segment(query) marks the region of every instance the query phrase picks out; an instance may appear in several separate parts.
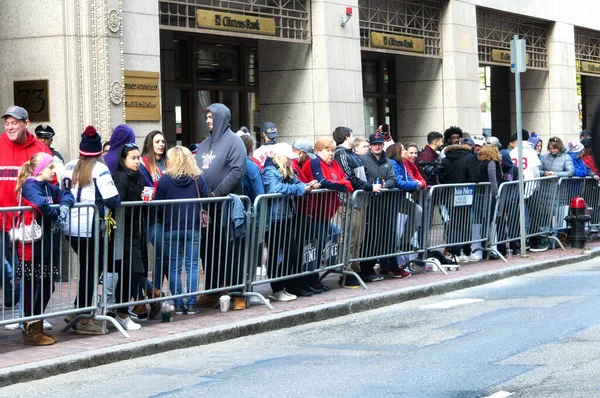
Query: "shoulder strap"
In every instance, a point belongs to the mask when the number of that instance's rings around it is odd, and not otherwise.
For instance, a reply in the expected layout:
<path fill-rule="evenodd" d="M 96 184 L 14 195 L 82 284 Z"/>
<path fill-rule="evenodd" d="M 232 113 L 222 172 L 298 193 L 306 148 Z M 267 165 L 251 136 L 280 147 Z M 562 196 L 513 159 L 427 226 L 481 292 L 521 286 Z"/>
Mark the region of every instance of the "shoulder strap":
<path fill-rule="evenodd" d="M 198 198 L 201 198 L 201 194 L 200 194 L 198 182 L 198 178 L 195 178 L 194 180 L 195 182 L 197 193 Z"/>

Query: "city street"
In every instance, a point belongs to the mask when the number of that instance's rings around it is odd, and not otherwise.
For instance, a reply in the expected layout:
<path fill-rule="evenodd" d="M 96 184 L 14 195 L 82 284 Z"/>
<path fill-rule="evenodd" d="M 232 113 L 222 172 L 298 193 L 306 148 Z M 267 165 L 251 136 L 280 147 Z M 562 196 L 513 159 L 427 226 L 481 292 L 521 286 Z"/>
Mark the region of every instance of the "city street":
<path fill-rule="evenodd" d="M 514 277 L 490 284 L 336 319 L 195 348 L 180 350 L 80 371 L 0 389 L 0 396 L 30 396 L 41 393 L 53 397 L 110 396 L 145 397 L 157 396 L 276 397 L 358 396 L 447 397 L 505 397 L 511 393 L 516 397 L 565 397 L 600 396 L 598 377 L 600 373 L 600 327 L 598 323 L 600 286 L 600 267 L 597 260 L 591 260 L 520 277 Z"/>

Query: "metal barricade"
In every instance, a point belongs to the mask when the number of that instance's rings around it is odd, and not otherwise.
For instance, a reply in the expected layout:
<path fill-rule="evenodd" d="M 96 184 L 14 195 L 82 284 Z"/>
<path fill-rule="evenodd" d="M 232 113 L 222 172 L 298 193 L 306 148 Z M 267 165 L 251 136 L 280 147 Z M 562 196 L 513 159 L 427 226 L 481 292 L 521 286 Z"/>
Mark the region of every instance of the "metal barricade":
<path fill-rule="evenodd" d="M 569 213 L 569 205 L 572 199 L 577 196 L 582 197 L 587 205 L 590 212 L 591 219 L 589 225 L 593 227 L 600 227 L 600 212 L 596 211 L 597 204 L 600 203 L 600 189 L 599 182 L 591 177 L 573 177 L 569 178 L 560 178 L 558 182 L 558 189 L 557 202 L 555 211 L 556 217 L 556 229 L 567 229 L 565 218 Z"/>
<path fill-rule="evenodd" d="M 424 245 L 427 249 L 452 248 L 458 252 L 460 247 L 480 242 L 483 246 L 488 239 L 491 201 L 491 183 L 479 183 L 477 184 L 446 184 L 436 185 L 430 188 L 426 201 Z"/>
<path fill-rule="evenodd" d="M 556 241 L 564 251 L 562 244 L 554 234 L 553 221 L 555 217 L 558 189 L 558 179 L 555 175 L 524 181 L 525 218 L 526 230 L 526 237 L 543 236 Z M 490 239 L 488 243 L 489 247 L 500 244 L 505 244 L 513 241 L 517 241 L 520 237 L 519 216 L 519 190 L 518 181 L 502 182 L 497 196 L 491 226 Z"/>
<path fill-rule="evenodd" d="M 194 199 L 166 200 L 146 202 L 123 202 L 113 215 L 117 227 L 105 236 L 104 287 L 102 294 L 102 305 L 104 314 L 109 311 L 124 314 L 128 312 L 129 307 L 140 308 L 152 316 L 160 312 L 160 302 L 173 299 L 177 311 L 197 312 L 198 295 L 211 295 L 228 291 L 231 296 L 249 296 L 253 294 L 246 291 L 251 236 L 247 236 L 250 226 L 251 214 L 250 201 L 247 197 L 230 195 L 226 197 Z M 166 296 L 162 293 L 165 276 L 167 280 L 170 295 Z M 115 322 L 110 320 L 126 338 L 128 334 Z M 149 275 L 150 259 L 154 259 L 154 271 Z M 148 244 L 153 248 L 149 253 Z"/>
<path fill-rule="evenodd" d="M 36 241 L 19 239 L 13 242 L 6 232 L 2 234 L 3 269 L 1 282 L 3 303 L 0 315 L 0 326 L 38 320 L 46 318 L 68 316 L 75 317 L 79 314 L 88 317 L 93 316 L 99 307 L 98 293 L 99 257 L 92 254 L 101 252 L 100 247 L 98 210 L 95 205 L 77 204 L 71 209 L 69 218 L 64 225 L 54 223 L 47 217 L 41 217 L 42 238 Z M 34 212 L 31 207 L 0 208 L 0 217 L 4 231 L 9 230 L 13 219 L 18 221 L 13 225 L 19 226 L 18 216 L 28 213 L 33 216 Z M 79 257 L 79 268 L 71 262 L 75 258 L 71 253 L 71 249 L 83 255 Z M 87 272 L 90 276 L 89 284 L 86 276 Z M 82 231 L 80 236 L 75 230 Z M 59 205 L 53 205 L 57 210 Z"/>
<path fill-rule="evenodd" d="M 394 189 L 382 191 L 378 194 L 362 191 L 358 191 L 353 194 L 351 205 L 352 227 L 350 234 L 351 243 L 348 247 L 348 261 L 350 266 L 361 263 L 369 271 L 377 262 L 383 270 L 388 270 L 403 266 L 409 263 L 425 252 L 423 241 L 424 237 L 423 208 L 419 203 L 423 203 L 424 191 L 420 191 L 417 202 L 413 195 L 404 191 Z"/>
<path fill-rule="evenodd" d="M 276 194 L 259 195 L 254 202 L 254 221 L 252 229 L 253 239 L 251 257 L 256 263 L 250 265 L 250 277 L 248 281 L 248 290 L 252 291 L 255 286 L 270 283 L 274 293 L 285 288 L 292 291 L 300 285 L 298 278 L 309 278 L 322 272 L 334 271 L 345 272 L 345 252 L 341 243 L 345 241 L 350 227 L 350 212 L 339 211 L 347 206 L 346 197 L 340 203 L 340 192 L 325 190 L 314 190 L 308 195 L 301 197 Z M 266 253 L 266 261 L 263 275 L 254 272 L 264 256 Z M 274 308 L 268 303 L 269 309 Z"/>

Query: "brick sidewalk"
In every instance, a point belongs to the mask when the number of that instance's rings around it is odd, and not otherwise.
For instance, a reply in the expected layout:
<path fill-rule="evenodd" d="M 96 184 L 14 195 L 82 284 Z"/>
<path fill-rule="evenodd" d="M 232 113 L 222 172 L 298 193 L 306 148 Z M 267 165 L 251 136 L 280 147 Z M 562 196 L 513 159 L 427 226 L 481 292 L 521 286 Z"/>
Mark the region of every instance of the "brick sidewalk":
<path fill-rule="evenodd" d="M 129 332 L 131 339 L 126 339 L 114 329 L 110 327 L 108 335 L 98 336 L 79 336 L 72 331 L 63 334 L 59 331 L 66 325 L 62 318 L 48 318 L 55 328 L 49 333 L 57 337 L 58 343 L 52 346 L 42 347 L 24 346 L 20 330 L 9 331 L 0 329 L 0 368 L 5 371 L 14 366 L 33 363 L 44 360 L 55 359 L 75 354 L 84 354 L 99 349 L 113 347 L 132 342 L 141 342 L 155 338 L 206 328 L 225 325 L 273 314 L 305 309 L 315 306 L 383 292 L 396 291 L 405 288 L 445 281 L 481 273 L 505 269 L 530 263 L 576 256 L 583 252 L 579 249 L 568 249 L 564 252 L 559 249 L 538 253 L 531 253 L 532 260 L 514 257 L 507 263 L 500 261 L 484 261 L 463 266 L 457 272 L 449 272 L 447 276 L 439 272 L 430 272 L 414 275 L 408 279 L 389 279 L 379 282 L 368 284 L 368 290 L 358 289 L 341 289 L 338 283 L 339 276 L 331 275 L 323 281 L 332 288 L 329 292 L 285 303 L 277 302 L 272 303 L 276 310 L 271 311 L 262 305 L 254 305 L 244 311 L 222 313 L 215 309 L 207 309 L 201 308 L 201 312 L 196 316 L 183 315 L 175 317 L 175 322 L 163 323 L 158 319 L 142 323 L 142 330 Z M 262 285 L 256 290 L 267 296 L 270 292 L 269 285 Z M 600 242 L 593 242 L 588 245 L 594 251 L 600 250 Z"/>

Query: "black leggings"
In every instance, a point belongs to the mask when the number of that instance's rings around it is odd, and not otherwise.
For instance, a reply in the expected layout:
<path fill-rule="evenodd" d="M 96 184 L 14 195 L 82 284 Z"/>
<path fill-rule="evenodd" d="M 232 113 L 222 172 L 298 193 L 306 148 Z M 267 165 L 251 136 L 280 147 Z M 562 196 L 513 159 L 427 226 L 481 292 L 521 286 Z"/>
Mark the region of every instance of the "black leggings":
<path fill-rule="evenodd" d="M 23 295 L 22 299 L 23 311 L 23 315 L 26 317 L 34 315 L 39 315 L 43 314 L 54 291 L 54 284 L 50 278 L 33 278 L 31 279 L 23 278 L 21 282 L 23 285 Z"/>
<path fill-rule="evenodd" d="M 94 247 L 94 237 L 87 238 L 81 237 L 71 237 L 69 240 L 72 248 L 78 256 L 79 262 L 79 275 L 78 294 L 74 303 L 74 307 L 78 308 L 91 306 L 94 292 L 94 285 L 97 284 L 99 276 L 102 271 L 103 265 L 102 261 L 103 245 L 103 239 L 99 239 L 99 250 L 97 256 Z M 94 259 L 98 256 L 98 274 L 94 274 Z M 82 300 L 81 305 L 77 304 Z"/>

